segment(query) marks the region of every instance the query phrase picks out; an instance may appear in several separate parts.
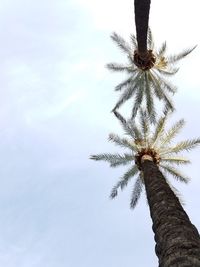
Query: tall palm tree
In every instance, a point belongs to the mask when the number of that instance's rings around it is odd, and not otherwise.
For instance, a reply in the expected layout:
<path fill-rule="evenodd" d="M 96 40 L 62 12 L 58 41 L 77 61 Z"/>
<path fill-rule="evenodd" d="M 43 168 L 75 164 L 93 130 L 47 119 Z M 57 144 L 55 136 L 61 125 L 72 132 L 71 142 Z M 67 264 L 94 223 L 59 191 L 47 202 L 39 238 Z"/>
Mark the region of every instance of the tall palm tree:
<path fill-rule="evenodd" d="M 126 53 L 128 60 L 126 64 L 111 63 L 107 64 L 107 68 L 113 71 L 120 72 L 125 72 L 129 75 L 126 79 L 115 87 L 115 91 L 123 91 L 118 101 L 113 110 L 117 110 L 123 103 L 132 97 L 136 97 L 135 98 L 132 110 L 132 118 L 135 117 L 139 108 L 142 104 L 144 99 L 146 105 L 146 109 L 150 118 L 152 122 L 155 122 L 156 113 L 154 96 L 159 100 L 163 100 L 166 110 L 174 110 L 174 106 L 168 94 L 169 93 L 175 94 L 177 88 L 169 82 L 166 78 L 175 74 L 178 70 L 176 63 L 180 60 L 188 55 L 195 47 L 187 49 L 176 55 L 167 56 L 166 51 L 167 47 L 165 41 L 157 51 L 154 47 L 153 37 L 150 28 L 148 34 L 148 40 L 147 44 L 150 51 L 152 51 L 154 60 L 148 66 L 142 67 L 134 62 L 135 54 L 134 54 L 137 49 L 137 41 L 135 36 L 131 34 L 131 44 L 127 43 L 122 37 L 115 33 L 111 35 L 112 40 L 117 44 L 122 51 Z"/>
<path fill-rule="evenodd" d="M 156 252 L 159 262 L 159 267 L 172 267 L 183 266 L 200 267 L 200 237 L 198 231 L 192 223 L 182 207 L 176 190 L 170 183 L 167 175 L 169 174 L 179 181 L 187 183 L 189 178 L 182 173 L 174 166 L 184 164 L 188 164 L 190 161 L 178 153 L 184 151 L 188 151 L 196 147 L 200 142 L 200 138 L 180 142 L 172 144 L 173 139 L 179 132 L 185 123 L 183 119 L 178 121 L 168 130 L 164 129 L 169 113 L 159 119 L 154 126 L 150 125 L 146 111 L 140 110 L 139 123 L 137 124 L 131 120 L 126 121 L 119 113 L 115 111 L 115 115 L 120 121 L 125 132 L 130 138 L 122 138 L 114 134 L 109 134 L 109 140 L 129 151 L 123 154 L 104 154 L 92 155 L 91 159 L 99 161 L 100 160 L 109 162 L 111 167 L 132 164 L 126 173 L 122 176 L 117 184 L 113 187 L 110 197 L 115 199 L 119 189 L 123 190 L 126 185 L 130 182 L 131 178 L 136 177 L 135 183 L 132 192 L 130 204 L 131 208 L 135 208 L 144 186 L 145 188 L 153 224 L 153 230 L 155 234 L 156 248 Z"/>
<path fill-rule="evenodd" d="M 134 0 L 135 17 L 136 33 L 137 41 L 137 45 L 138 49 L 136 51 L 135 55 L 137 54 L 136 58 L 135 56 L 135 61 L 142 66 L 148 65 L 149 61 L 153 60 L 152 55 L 152 54 L 147 48 L 147 35 L 149 19 L 149 14 L 151 1 L 149 0 Z"/>

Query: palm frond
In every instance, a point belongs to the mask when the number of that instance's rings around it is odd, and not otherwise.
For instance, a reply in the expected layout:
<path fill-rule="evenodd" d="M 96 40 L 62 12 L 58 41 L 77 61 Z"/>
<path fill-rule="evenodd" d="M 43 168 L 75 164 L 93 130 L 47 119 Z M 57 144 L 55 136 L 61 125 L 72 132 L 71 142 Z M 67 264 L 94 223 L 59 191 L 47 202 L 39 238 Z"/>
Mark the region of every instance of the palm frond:
<path fill-rule="evenodd" d="M 129 73 L 132 73 L 138 70 L 135 68 L 132 67 L 134 66 L 127 66 L 122 64 L 114 63 L 108 63 L 107 65 L 106 63 L 106 68 L 107 68 L 112 71 L 116 71 L 120 72 L 125 71 Z"/>
<path fill-rule="evenodd" d="M 153 123 L 155 123 L 156 119 L 156 113 L 154 105 L 154 100 L 152 94 L 151 85 L 150 87 L 149 73 L 146 72 L 145 75 L 145 89 L 146 103 L 147 109 L 150 121 Z"/>
<path fill-rule="evenodd" d="M 118 193 L 118 192 L 119 187 L 122 191 L 126 185 L 127 186 L 128 183 L 131 178 L 135 176 L 138 172 L 139 171 L 136 165 L 135 165 L 129 169 L 120 179 L 116 185 L 115 185 L 111 191 L 110 198 L 112 198 L 112 199 L 116 197 Z"/>
<path fill-rule="evenodd" d="M 154 92 L 156 96 L 159 100 L 162 100 L 163 96 L 163 92 L 161 92 L 161 84 L 159 80 L 155 77 L 153 72 L 151 71 L 149 71 L 148 77 L 150 82 L 151 82 L 152 87 L 154 90 Z"/>
<path fill-rule="evenodd" d="M 179 171 L 179 170 L 169 165 L 161 163 L 159 166 L 167 173 L 171 174 L 174 178 L 182 182 L 187 183 L 188 183 L 190 179 Z"/>
<path fill-rule="evenodd" d="M 170 153 L 178 153 L 185 150 L 185 151 L 189 151 L 194 148 L 198 145 L 200 144 L 200 138 L 196 138 L 198 139 L 187 140 L 177 143 L 176 145 L 163 151 L 162 153 L 161 151 L 161 155 L 164 155 Z"/>
<path fill-rule="evenodd" d="M 130 84 L 125 90 L 120 97 L 118 101 L 113 109 L 113 111 L 117 109 L 126 101 L 131 98 L 131 97 L 135 92 L 138 88 L 139 87 L 138 84 L 139 84 L 141 80 L 140 78 L 141 74 L 139 73 L 138 73 L 133 82 L 133 83 Z"/>
<path fill-rule="evenodd" d="M 160 147 L 161 147 L 166 144 L 170 142 L 180 131 L 183 127 L 185 123 L 185 121 L 186 120 L 182 119 L 180 120 L 173 125 L 163 136 L 161 139 Z"/>
<path fill-rule="evenodd" d="M 131 54 L 131 48 L 127 42 L 120 36 L 116 33 L 114 31 L 111 35 L 111 39 L 116 43 L 121 50 L 129 55 Z"/>
<path fill-rule="evenodd" d="M 132 209 L 136 207 L 134 206 L 136 206 L 141 195 L 141 194 L 143 187 L 142 181 L 140 175 L 142 174 L 140 174 L 136 180 L 135 182 L 131 196 L 130 206 Z"/>
<path fill-rule="evenodd" d="M 168 62 L 171 63 L 175 63 L 180 60 L 187 56 L 189 54 L 195 49 L 197 45 L 191 48 L 187 49 L 186 49 L 180 53 L 179 54 L 167 57 Z"/>
<path fill-rule="evenodd" d="M 142 134 L 139 128 L 135 122 L 136 121 L 130 120 L 128 120 L 126 124 L 127 125 L 123 125 L 124 130 L 126 134 L 131 136 L 134 140 L 138 139 L 142 139 Z"/>
<path fill-rule="evenodd" d="M 116 167 L 122 165 L 126 165 L 130 163 L 132 161 L 134 161 L 134 156 L 131 154 L 124 153 L 123 155 L 117 154 L 103 153 L 105 154 L 92 155 L 90 158 L 90 159 L 98 161 L 105 161 L 110 163 L 110 167 Z"/>
<path fill-rule="evenodd" d="M 178 72 L 179 68 L 173 68 L 166 70 L 159 68 L 156 67 L 156 64 L 155 67 L 157 71 L 161 74 L 165 76 L 172 76 L 176 74 Z"/>
<path fill-rule="evenodd" d="M 157 123 L 155 127 L 155 131 L 152 137 L 152 147 L 155 147 L 157 143 L 158 143 L 160 138 L 163 134 L 165 129 L 166 122 L 168 117 L 168 114 L 167 114 L 164 116 L 160 117 L 160 118 Z"/>
<path fill-rule="evenodd" d="M 132 119 L 135 118 L 136 115 L 138 110 L 142 103 L 143 98 L 145 89 L 145 74 L 144 74 L 142 75 L 141 75 L 138 87 L 135 94 L 135 99 L 134 104 L 132 110 L 132 117 L 131 117 Z"/>
<path fill-rule="evenodd" d="M 131 83 L 134 83 L 134 77 L 130 76 L 130 77 L 119 84 L 115 87 L 115 91 L 119 91 L 124 87 L 132 86 L 131 85 Z"/>
<path fill-rule="evenodd" d="M 170 98 L 166 92 L 163 92 L 162 88 L 160 91 L 162 93 L 162 97 L 165 104 L 165 112 L 172 111 L 174 111 L 175 110 L 174 105 L 171 98 Z"/>
<path fill-rule="evenodd" d="M 116 118 L 120 121 L 122 125 L 125 125 L 126 124 L 126 120 L 124 118 L 119 112 L 115 110 L 116 111 L 113 111 L 114 114 Z"/>
<path fill-rule="evenodd" d="M 153 36 L 150 28 L 148 28 L 147 37 L 147 45 L 148 49 L 153 50 L 154 49 L 154 45 Z"/>
<path fill-rule="evenodd" d="M 135 35 L 131 34 L 130 36 L 132 44 L 133 44 L 133 50 L 137 50 L 137 45 L 138 47 L 137 42 L 137 40 Z"/>
<path fill-rule="evenodd" d="M 161 157 L 161 161 L 165 163 L 175 164 L 179 165 L 184 164 L 189 164 L 190 162 L 190 160 L 189 160 L 184 157 L 178 156 L 174 156 L 171 155 L 167 156 Z"/>
<path fill-rule="evenodd" d="M 130 99 L 135 92 L 136 88 L 136 86 L 132 87 L 133 86 L 129 86 L 129 87 L 125 89 L 125 90 L 121 95 L 118 101 L 114 107 L 113 110 L 114 111 L 120 107 L 123 103 Z"/>
<path fill-rule="evenodd" d="M 134 151 L 136 150 L 136 148 L 133 143 L 133 146 L 130 141 L 125 138 L 121 138 L 117 135 L 112 133 L 110 134 L 109 135 L 109 141 L 112 141 L 113 142 L 119 146 L 121 146 L 121 147 L 130 149 Z"/>
<path fill-rule="evenodd" d="M 156 71 L 152 71 L 153 74 L 155 78 L 156 81 L 157 79 L 157 82 L 162 89 L 167 89 L 169 92 L 174 94 L 177 90 L 176 86 L 175 86 L 172 84 L 167 80 L 163 77 L 162 77 L 158 74 L 154 72 Z"/>
<path fill-rule="evenodd" d="M 148 142 L 149 135 L 150 129 L 150 127 L 148 117 L 146 110 L 144 110 L 141 108 L 140 107 L 139 114 L 141 116 L 139 116 L 141 128 L 141 132 L 143 136 L 143 140 L 144 138 L 146 145 Z"/>
<path fill-rule="evenodd" d="M 157 55 L 159 56 L 157 57 L 161 57 L 160 58 L 165 54 L 167 47 L 166 40 L 165 43 L 164 41 L 158 51 Z"/>

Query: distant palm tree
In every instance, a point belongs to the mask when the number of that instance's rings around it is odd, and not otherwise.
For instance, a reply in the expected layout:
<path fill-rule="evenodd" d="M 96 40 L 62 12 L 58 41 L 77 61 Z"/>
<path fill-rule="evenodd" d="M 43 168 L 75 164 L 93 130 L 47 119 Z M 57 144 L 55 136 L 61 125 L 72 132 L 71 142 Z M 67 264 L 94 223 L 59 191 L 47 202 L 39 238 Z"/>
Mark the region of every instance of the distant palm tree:
<path fill-rule="evenodd" d="M 120 72 L 126 72 L 129 77 L 115 87 L 115 91 L 120 91 L 124 90 L 119 99 L 113 110 L 117 110 L 122 104 L 133 96 L 135 97 L 133 106 L 132 111 L 132 118 L 135 117 L 139 108 L 143 102 L 143 99 L 145 99 L 147 112 L 151 121 L 155 122 L 156 113 L 155 106 L 154 95 L 158 99 L 163 101 L 165 105 L 165 110 L 174 110 L 173 104 L 167 92 L 174 94 L 176 91 L 176 87 L 171 84 L 165 77 L 173 75 L 179 70 L 175 65 L 178 61 L 187 56 L 195 47 L 185 50 L 178 55 L 166 56 L 166 42 L 164 42 L 158 50 L 155 50 L 154 45 L 152 34 L 149 28 L 148 35 L 148 48 L 153 54 L 154 60 L 148 66 L 142 67 L 136 64 L 134 58 L 134 54 L 137 49 L 137 41 L 135 36 L 131 34 L 131 44 L 129 44 L 121 37 L 118 34 L 114 33 L 111 36 L 112 40 L 118 45 L 121 50 L 127 54 L 128 59 L 128 63 L 124 64 L 112 63 L 107 64 L 107 68 L 113 71 Z"/>
<path fill-rule="evenodd" d="M 153 230 L 155 234 L 156 248 L 156 253 L 158 257 L 160 267 L 172 267 L 183 266 L 200 267 L 200 237 L 197 230 L 190 220 L 180 203 L 180 199 L 178 198 L 177 191 L 170 183 L 167 176 L 169 174 L 179 181 L 186 183 L 188 182 L 188 177 L 181 173 L 174 165 L 188 164 L 190 161 L 178 153 L 182 151 L 188 151 L 200 144 L 200 138 L 196 139 L 183 141 L 176 144 L 172 144 L 172 140 L 179 132 L 184 124 L 184 120 L 180 120 L 176 123 L 167 131 L 165 129 L 166 122 L 169 115 L 167 114 L 159 119 L 154 126 L 150 125 L 146 112 L 140 110 L 140 122 L 137 124 L 131 120 L 126 121 L 119 113 L 115 111 L 115 115 L 120 121 L 125 132 L 131 138 L 121 138 L 117 135 L 110 133 L 109 140 L 122 147 L 130 151 L 123 154 L 104 154 L 92 155 L 91 159 L 98 161 L 101 160 L 109 162 L 111 167 L 131 164 L 131 166 L 112 189 L 110 197 L 115 198 L 118 193 L 118 189 L 123 190 L 126 185 L 130 182 L 131 178 L 136 177 L 135 183 L 132 192 L 130 204 L 131 208 L 135 208 L 144 186 L 145 188 L 153 224 Z"/>
<path fill-rule="evenodd" d="M 147 48 L 147 35 L 149 19 L 149 14 L 151 1 L 149 0 L 134 0 L 135 16 L 136 33 L 137 41 L 137 48 L 138 46 L 137 53 L 136 62 L 138 61 L 140 65 L 142 64 L 143 66 L 148 64 L 149 59 L 151 59 L 152 54 Z M 150 58 L 149 56 L 150 54 Z M 140 58 L 140 62 L 139 60 Z"/>

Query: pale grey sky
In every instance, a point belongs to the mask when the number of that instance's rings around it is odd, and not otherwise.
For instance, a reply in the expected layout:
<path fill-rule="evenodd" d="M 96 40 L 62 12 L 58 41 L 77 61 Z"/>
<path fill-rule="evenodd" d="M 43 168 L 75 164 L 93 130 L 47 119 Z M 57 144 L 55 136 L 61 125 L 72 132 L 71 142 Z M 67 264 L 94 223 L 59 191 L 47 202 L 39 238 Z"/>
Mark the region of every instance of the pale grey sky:
<path fill-rule="evenodd" d="M 2 0 L 0 4 L 0 33 L 1 37 L 0 48 L 0 134 L 1 138 L 0 155 L 0 266 L 9 267 L 123 267 L 135 266 L 142 267 L 157 267 L 157 259 L 154 252 L 154 243 L 149 212 L 144 196 L 134 211 L 129 210 L 130 187 L 124 191 L 116 201 L 110 201 L 108 197 L 111 189 L 124 169 L 110 169 L 106 164 L 93 162 L 88 159 L 90 154 L 120 150 L 107 142 L 109 132 L 121 132 L 120 127 L 110 112 L 118 96 L 112 88 L 122 79 L 120 75 L 109 73 L 103 66 L 110 61 L 121 61 L 126 60 L 109 38 L 110 32 L 115 31 L 127 38 L 131 32 L 135 32 L 134 20 L 133 1 L 77 0 L 34 0 Z M 177 1 L 152 0 L 150 23 L 157 45 L 167 39 L 170 54 L 199 43 L 200 38 L 198 13 L 200 5 L 198 0 Z M 182 139 L 200 136 L 199 117 L 200 108 L 199 77 L 199 63 L 200 51 L 198 46 L 193 53 L 181 62 L 179 72 L 173 80 L 179 87 L 175 100 L 177 109 L 174 119 L 184 117 L 188 123 L 181 135 Z M 194 162 L 184 171 L 192 177 L 191 183 L 187 186 L 174 183 L 182 191 L 186 204 L 185 208 L 193 223 L 200 229 L 199 202 L 200 183 L 198 175 L 198 149 L 187 156 Z"/>

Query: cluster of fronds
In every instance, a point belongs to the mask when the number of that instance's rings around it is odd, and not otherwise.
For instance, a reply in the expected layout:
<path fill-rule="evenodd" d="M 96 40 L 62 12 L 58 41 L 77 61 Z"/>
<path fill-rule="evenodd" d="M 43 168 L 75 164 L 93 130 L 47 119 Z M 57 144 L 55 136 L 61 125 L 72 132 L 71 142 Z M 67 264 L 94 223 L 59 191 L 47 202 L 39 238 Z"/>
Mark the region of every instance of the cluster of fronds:
<path fill-rule="evenodd" d="M 183 58 L 193 51 L 195 47 L 185 50 L 177 55 L 167 56 L 166 53 L 166 42 L 164 42 L 158 50 L 155 49 L 152 34 L 149 28 L 148 32 L 147 45 L 148 49 L 153 55 L 155 59 L 153 62 L 151 67 L 145 70 L 138 67 L 135 63 L 134 59 L 134 55 L 137 51 L 137 41 L 135 36 L 131 34 L 131 44 L 127 43 L 122 37 L 115 33 L 111 35 L 112 40 L 116 43 L 121 50 L 126 53 L 128 59 L 128 63 L 126 64 L 111 63 L 107 64 L 107 68 L 113 71 L 121 72 L 122 71 L 127 73 L 128 75 L 127 79 L 122 82 L 115 87 L 115 91 L 123 91 L 113 110 L 117 110 L 123 103 L 133 97 L 135 98 L 132 110 L 132 118 L 135 117 L 139 108 L 142 104 L 144 102 L 151 122 L 155 122 L 156 114 L 155 104 L 154 97 L 164 102 L 165 110 L 167 111 L 169 110 L 174 111 L 174 106 L 169 94 L 174 94 L 176 91 L 176 87 L 169 82 L 166 77 L 174 75 L 178 70 L 176 63 Z"/>
<path fill-rule="evenodd" d="M 122 154 L 114 154 L 106 153 L 91 156 L 91 159 L 98 161 L 107 161 L 111 167 L 116 167 L 130 164 L 131 166 L 112 189 L 110 197 L 113 198 L 117 196 L 119 189 L 123 190 L 133 177 L 137 177 L 136 178 L 132 193 L 130 205 L 133 209 L 135 207 L 141 194 L 143 187 L 143 174 L 137 161 L 136 165 L 136 157 L 142 150 L 153 151 L 159 157 L 159 161 L 157 161 L 157 165 L 164 175 L 168 183 L 170 184 L 167 177 L 168 174 L 172 175 L 173 177 L 182 182 L 187 183 L 189 178 L 180 172 L 176 166 L 191 163 L 188 159 L 178 154 L 183 151 L 188 151 L 196 147 L 200 142 L 200 138 L 182 141 L 175 144 L 172 141 L 180 131 L 186 122 L 182 119 L 175 123 L 170 129 L 166 130 L 166 124 L 169 113 L 164 115 L 157 121 L 156 125 L 151 125 L 149 119 L 147 112 L 140 109 L 139 113 L 139 122 L 135 123 L 132 119 L 127 121 L 116 111 L 114 112 L 119 121 L 120 121 L 125 133 L 128 137 L 124 137 L 122 138 L 115 134 L 110 134 L 108 140 L 129 151 Z M 177 191 L 174 187 L 170 185 L 170 186 L 176 195 Z"/>

